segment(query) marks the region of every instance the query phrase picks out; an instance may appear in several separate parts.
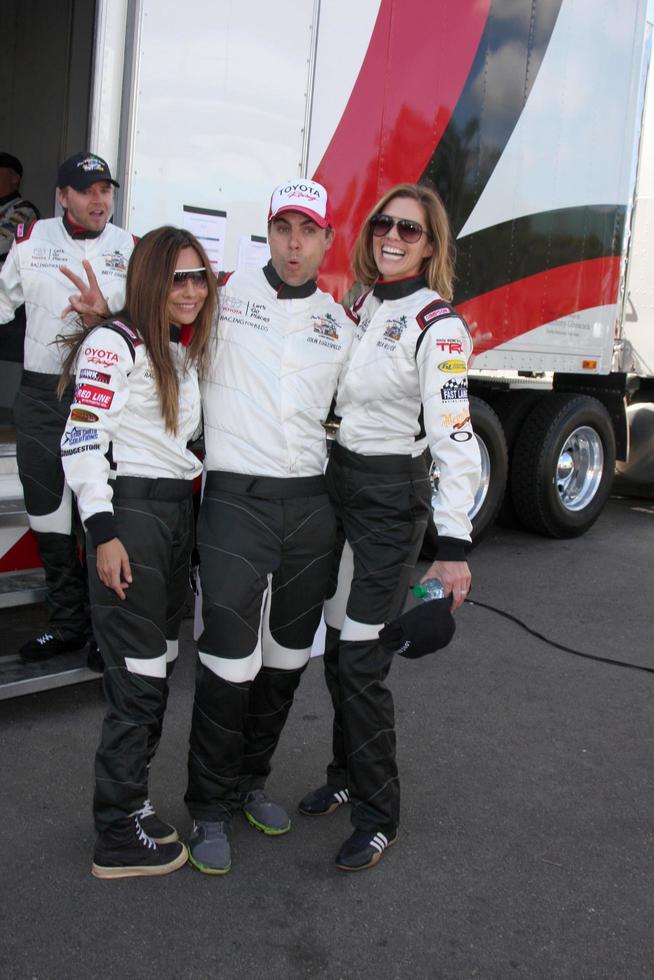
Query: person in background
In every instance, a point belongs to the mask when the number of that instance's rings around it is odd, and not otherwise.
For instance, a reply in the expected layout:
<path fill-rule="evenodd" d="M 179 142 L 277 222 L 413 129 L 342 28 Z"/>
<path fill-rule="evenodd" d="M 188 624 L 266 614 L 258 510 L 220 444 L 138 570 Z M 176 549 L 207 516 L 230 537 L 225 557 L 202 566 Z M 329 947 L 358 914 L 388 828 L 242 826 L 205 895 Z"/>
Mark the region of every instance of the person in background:
<path fill-rule="evenodd" d="M 27 225 L 39 218 L 38 208 L 20 194 L 20 185 L 23 174 L 23 166 L 18 158 L 6 152 L 0 152 L 0 269 L 4 263 L 15 236 L 18 226 L 22 224 Z"/>
<path fill-rule="evenodd" d="M 202 465 L 187 446 L 201 421 L 198 371 L 206 362 L 216 298 L 215 280 L 203 248 L 188 231 L 164 226 L 145 235 L 136 246 L 129 263 L 124 310 L 103 324 L 69 339 L 60 390 L 75 375 L 76 386 L 60 446 L 67 481 L 75 493 L 88 540 L 89 581 L 93 626 L 105 663 L 103 686 L 108 707 L 96 756 L 94 812 L 98 836 L 91 873 L 104 879 L 167 874 L 184 864 L 188 855 L 174 827 L 159 819 L 148 798 L 148 769 L 160 738 L 168 692 L 168 680 L 177 656 L 179 630 L 188 589 L 190 555 L 194 541 L 193 482 Z M 97 365 L 98 351 L 105 363 Z"/>
<path fill-rule="evenodd" d="M 0 271 L 5 261 L 19 226 L 29 224 L 40 217 L 37 207 L 22 196 L 20 190 L 23 168 L 20 160 L 12 154 L 0 151 Z M 25 308 L 22 303 L 15 311 L 13 319 L 5 325 L 0 334 L 0 360 L 22 365 L 25 329 Z M 13 401 L 15 394 L 14 385 L 9 381 L 7 388 L 0 398 L 0 404 L 9 408 Z"/>
<path fill-rule="evenodd" d="M 296 178 L 274 189 L 267 218 L 271 260 L 262 270 L 235 272 L 222 281 L 217 351 L 202 385 L 207 477 L 198 526 L 204 629 L 198 643 L 200 663 L 190 739 L 187 804 L 194 821 L 189 843 L 191 863 L 206 874 L 225 874 L 231 867 L 230 833 L 233 814 L 240 809 L 254 827 L 272 836 L 288 832 L 291 825 L 287 812 L 265 790 L 271 762 L 320 621 L 334 545 L 335 525 L 324 482 L 326 443 L 324 427 L 339 375 L 352 341 L 353 324 L 343 308 L 317 287 L 316 276 L 333 238 L 326 188 L 316 182 Z"/>
<path fill-rule="evenodd" d="M 79 314 L 90 322 L 123 306 L 127 264 L 135 243 L 130 233 L 109 223 L 113 208 L 113 188 L 117 185 L 105 160 L 91 153 L 79 153 L 65 161 L 58 170 L 57 197 L 64 210 L 63 216 L 18 226 L 14 242 L 0 274 L 0 324 L 11 321 L 17 308 L 25 302 L 27 322 L 24 349 L 24 370 L 14 409 L 18 469 L 31 528 L 36 536 L 45 573 L 49 625 L 44 633 L 23 645 L 18 653 L 25 662 L 41 661 L 84 646 L 90 640 L 86 572 L 79 556 L 77 538 L 73 530 L 72 496 L 65 483 L 59 448 L 73 394 L 70 388 L 59 401 L 57 394 L 63 356 L 56 340 L 77 330 Z M 89 354 L 97 371 L 102 373 L 111 365 L 100 347 Z M 71 296 L 71 280 L 80 293 Z"/>
<path fill-rule="evenodd" d="M 336 867 L 351 872 L 374 866 L 397 837 L 399 822 L 399 783 L 396 763 L 393 697 L 385 682 L 393 659 L 380 642 L 379 631 L 401 612 L 429 516 L 431 489 L 424 453 L 428 445 L 439 467 L 439 490 L 434 516 L 439 535 L 437 558 L 423 579 L 440 578 L 455 610 L 463 603 L 472 579 L 465 557 L 472 527 L 468 516 L 480 476 L 480 458 L 469 415 L 466 368 L 473 346 L 465 324 L 448 302 L 452 295 L 453 251 L 447 215 L 439 197 L 427 187 L 402 183 L 386 193 L 368 215 L 355 245 L 353 267 L 356 278 L 369 288 L 354 306 L 360 321 L 353 349 L 340 380 L 335 413 L 342 419 L 327 469 L 327 486 L 338 520 L 338 546 L 325 613 L 327 630 L 324 669 L 334 708 L 332 761 L 327 768 L 326 783 L 302 798 L 299 812 L 313 816 L 327 814 L 349 802 L 354 830 L 336 856 Z"/>

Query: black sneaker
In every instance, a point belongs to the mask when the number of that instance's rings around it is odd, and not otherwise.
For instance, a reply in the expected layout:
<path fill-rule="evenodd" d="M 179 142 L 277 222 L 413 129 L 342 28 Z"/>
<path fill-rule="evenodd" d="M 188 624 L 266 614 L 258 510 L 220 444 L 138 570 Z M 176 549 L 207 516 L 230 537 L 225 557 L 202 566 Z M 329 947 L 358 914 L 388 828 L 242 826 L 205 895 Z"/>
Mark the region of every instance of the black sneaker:
<path fill-rule="evenodd" d="M 309 793 L 300 801 L 298 808 L 300 813 L 311 816 L 326 815 L 332 813 L 342 805 L 350 802 L 350 794 L 347 788 L 342 789 L 329 784 L 326 784 Z"/>
<path fill-rule="evenodd" d="M 97 643 L 94 639 L 90 639 L 88 644 L 87 657 L 87 668 L 96 673 L 103 673 L 104 669 L 104 662 Z"/>
<path fill-rule="evenodd" d="M 149 799 L 146 799 L 141 809 L 135 812 L 134 816 L 138 818 L 140 825 L 145 833 L 150 837 L 158 844 L 166 844 L 178 841 L 178 832 L 173 826 L 159 818 Z"/>
<path fill-rule="evenodd" d="M 96 845 L 92 867 L 92 873 L 96 878 L 107 879 L 141 876 L 159 876 L 171 873 L 184 865 L 188 856 L 185 846 L 180 843 L 158 844 L 144 832 L 136 815 L 121 821 L 109 830 L 100 835 Z"/>
<path fill-rule="evenodd" d="M 397 836 L 397 832 L 391 837 L 379 831 L 375 832 L 355 830 L 348 840 L 344 842 L 336 858 L 336 865 L 340 870 L 351 871 L 363 870 L 374 866 L 379 862 L 385 849 L 395 843 Z"/>
<path fill-rule="evenodd" d="M 52 632 L 46 631 L 40 636 L 24 644 L 19 650 L 19 657 L 26 662 L 39 662 L 47 660 L 62 654 L 78 650 L 84 647 L 88 641 L 88 637 L 84 635 L 74 635 L 62 640 Z"/>

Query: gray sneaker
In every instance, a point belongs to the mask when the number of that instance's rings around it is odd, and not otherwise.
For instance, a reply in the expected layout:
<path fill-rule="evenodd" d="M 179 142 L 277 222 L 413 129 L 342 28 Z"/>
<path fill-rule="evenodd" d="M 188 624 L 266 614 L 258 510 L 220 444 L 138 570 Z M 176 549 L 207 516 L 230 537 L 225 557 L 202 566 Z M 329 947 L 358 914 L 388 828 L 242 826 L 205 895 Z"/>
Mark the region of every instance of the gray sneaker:
<path fill-rule="evenodd" d="M 291 821 L 285 810 L 271 799 L 263 789 L 254 789 L 241 794 L 240 800 L 242 809 L 249 823 L 257 829 L 268 835 L 282 835 L 291 830 Z"/>
<path fill-rule="evenodd" d="M 215 821 L 195 820 L 193 824 L 188 846 L 190 863 L 197 869 L 206 874 L 217 875 L 226 874 L 231 868 L 230 834 L 231 826 L 229 820 Z"/>

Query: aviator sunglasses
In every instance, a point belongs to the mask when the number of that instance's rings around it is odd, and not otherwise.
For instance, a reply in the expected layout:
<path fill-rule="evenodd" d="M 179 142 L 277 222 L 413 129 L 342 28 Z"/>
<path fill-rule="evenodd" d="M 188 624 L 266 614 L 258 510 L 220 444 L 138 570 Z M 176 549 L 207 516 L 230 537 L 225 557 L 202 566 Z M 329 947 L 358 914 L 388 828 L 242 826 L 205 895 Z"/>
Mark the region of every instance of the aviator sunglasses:
<path fill-rule="evenodd" d="M 180 289 L 189 281 L 198 286 L 206 285 L 207 281 L 207 271 L 205 267 L 200 268 L 179 270 L 175 270 L 172 277 L 172 289 Z"/>
<path fill-rule="evenodd" d="M 408 219 L 396 219 L 389 215 L 384 213 L 379 213 L 370 218 L 369 223 L 372 233 L 376 237 L 383 237 L 389 233 L 393 227 L 397 226 L 397 231 L 400 239 L 407 243 L 412 244 L 418 242 L 425 231 L 419 223 Z"/>

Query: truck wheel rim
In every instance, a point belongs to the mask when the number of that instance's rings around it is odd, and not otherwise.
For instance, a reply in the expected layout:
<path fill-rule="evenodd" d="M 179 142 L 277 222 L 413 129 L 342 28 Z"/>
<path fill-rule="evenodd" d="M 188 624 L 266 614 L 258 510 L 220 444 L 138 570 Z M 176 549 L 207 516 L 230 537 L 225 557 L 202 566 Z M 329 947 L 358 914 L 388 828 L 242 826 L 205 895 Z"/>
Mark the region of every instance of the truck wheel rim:
<path fill-rule="evenodd" d="M 468 515 L 472 521 L 480 511 L 487 496 L 490 483 L 490 457 L 485 443 L 475 434 L 480 453 L 481 463 L 481 472 L 480 481 L 474 498 L 473 505 Z M 432 486 L 432 510 L 436 506 L 438 491 L 439 468 L 437 464 L 432 462 L 430 469 L 430 478 Z"/>
<path fill-rule="evenodd" d="M 578 512 L 587 507 L 595 497 L 599 488 L 604 470 L 604 455 L 602 442 L 597 432 L 588 426 L 582 426 L 575 429 L 567 438 L 561 450 L 556 467 L 556 486 L 561 504 L 567 511 Z"/>

